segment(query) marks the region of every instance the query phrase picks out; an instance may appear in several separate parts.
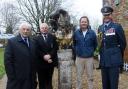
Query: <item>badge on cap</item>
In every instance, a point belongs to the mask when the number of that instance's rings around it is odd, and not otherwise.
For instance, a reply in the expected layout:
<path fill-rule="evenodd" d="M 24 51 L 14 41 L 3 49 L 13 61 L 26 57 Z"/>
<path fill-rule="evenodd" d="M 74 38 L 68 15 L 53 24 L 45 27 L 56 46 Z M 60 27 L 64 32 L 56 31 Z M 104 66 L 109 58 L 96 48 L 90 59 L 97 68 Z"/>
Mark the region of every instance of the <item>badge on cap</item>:
<path fill-rule="evenodd" d="M 108 6 L 104 6 L 101 10 L 102 14 L 105 15 L 109 15 L 113 12 L 113 8 Z"/>
<path fill-rule="evenodd" d="M 107 8 L 104 8 L 104 12 L 107 12 Z"/>

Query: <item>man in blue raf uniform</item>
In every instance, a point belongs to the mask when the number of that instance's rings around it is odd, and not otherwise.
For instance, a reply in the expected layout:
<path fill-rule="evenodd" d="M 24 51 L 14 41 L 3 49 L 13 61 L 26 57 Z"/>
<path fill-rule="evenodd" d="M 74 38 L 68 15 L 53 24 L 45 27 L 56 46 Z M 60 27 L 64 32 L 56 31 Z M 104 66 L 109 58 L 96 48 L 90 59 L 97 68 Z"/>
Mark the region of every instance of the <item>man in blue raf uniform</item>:
<path fill-rule="evenodd" d="M 110 7 L 106 6 L 102 8 L 101 11 L 103 15 L 103 23 L 99 28 L 98 30 L 99 34 L 102 34 L 101 38 L 100 53 L 100 64 L 101 68 L 102 80 L 103 89 L 118 89 L 119 72 L 120 66 L 123 65 L 123 56 L 126 45 L 126 41 L 123 29 L 121 25 L 113 22 L 112 19 L 112 15 L 113 9 Z"/>

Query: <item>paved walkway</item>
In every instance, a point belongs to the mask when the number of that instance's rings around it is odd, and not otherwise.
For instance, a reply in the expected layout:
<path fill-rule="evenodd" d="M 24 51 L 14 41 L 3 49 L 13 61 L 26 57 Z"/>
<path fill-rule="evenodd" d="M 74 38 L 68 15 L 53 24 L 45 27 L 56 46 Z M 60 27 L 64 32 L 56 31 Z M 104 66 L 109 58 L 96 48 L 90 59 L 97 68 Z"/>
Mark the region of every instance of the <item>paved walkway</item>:
<path fill-rule="evenodd" d="M 120 77 L 119 82 L 120 80 L 119 85 L 119 89 L 128 89 L 128 72 L 123 72 L 123 74 L 120 74 Z M 94 68 L 94 89 L 102 89 L 101 86 L 102 86 L 101 81 L 101 77 L 100 70 L 97 70 Z M 58 79 L 58 76 L 57 78 L 58 74 L 58 69 L 55 69 L 53 80 L 53 83 L 54 89 L 59 89 L 57 88 L 58 86 L 58 81 L 57 83 Z M 72 80 L 72 86 L 73 88 L 71 89 L 75 89 L 76 79 L 75 75 L 76 76 L 75 66 L 73 66 L 72 77 L 73 77 Z M 0 89 L 7 89 L 5 88 L 6 84 L 6 81 L 7 79 L 5 75 L 2 79 L 1 81 L 0 79 Z M 87 89 L 86 76 L 84 72 L 83 79 L 83 89 Z M 95 67 L 97 67 L 97 63 L 95 63 L 94 66 Z"/>
<path fill-rule="evenodd" d="M 119 83 L 119 89 L 128 89 L 128 72 L 122 72 L 124 73 L 120 74 Z M 101 76 L 100 70 L 98 70 L 94 69 L 94 89 L 102 89 Z M 72 89 L 77 89 L 75 88 L 76 82 L 76 74 L 75 67 L 73 67 L 72 76 L 73 77 L 72 80 Z M 54 74 L 53 81 L 54 79 L 53 86 L 54 84 L 54 89 L 58 89 L 57 86 L 58 86 L 57 82 L 54 81 L 57 81 L 57 77 L 56 76 L 58 75 L 56 71 Z M 83 78 L 82 82 L 83 80 L 83 89 L 87 89 L 87 83 L 86 80 L 87 78 L 84 72 Z M 54 70 L 57 71 L 57 69 Z"/>
<path fill-rule="evenodd" d="M 0 89 L 6 89 L 6 86 L 7 78 L 5 74 L 4 76 L 0 81 Z"/>

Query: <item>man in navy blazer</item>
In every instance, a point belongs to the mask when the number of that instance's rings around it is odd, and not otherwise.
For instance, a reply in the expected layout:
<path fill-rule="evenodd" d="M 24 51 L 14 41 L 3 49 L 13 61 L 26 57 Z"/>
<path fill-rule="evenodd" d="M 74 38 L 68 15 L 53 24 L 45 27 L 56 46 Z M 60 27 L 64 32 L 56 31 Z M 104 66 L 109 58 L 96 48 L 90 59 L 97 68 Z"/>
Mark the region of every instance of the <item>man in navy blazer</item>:
<path fill-rule="evenodd" d="M 126 41 L 123 29 L 121 25 L 117 23 L 114 23 L 112 20 L 112 15 L 113 9 L 111 7 L 107 6 L 106 6 L 102 8 L 101 11 L 103 15 L 103 23 L 100 27 L 99 25 L 98 33 L 102 35 L 101 37 L 100 56 L 100 64 L 102 77 L 102 81 L 103 89 L 118 89 L 119 72 L 119 67 L 123 65 L 123 56 L 126 45 Z"/>
<path fill-rule="evenodd" d="M 52 78 L 54 70 L 54 67 L 57 66 L 58 62 L 57 54 L 58 46 L 56 39 L 56 37 L 50 33 L 49 32 L 48 28 L 49 28 L 47 24 L 45 23 L 41 23 L 40 26 L 40 30 L 41 34 L 38 36 L 37 36 L 35 40 L 36 40 L 37 47 L 38 53 L 37 68 L 38 77 L 39 83 L 39 89 L 53 89 L 52 84 Z"/>
<path fill-rule="evenodd" d="M 31 25 L 27 23 L 22 23 L 19 27 L 19 35 L 16 36 L 16 37 L 9 39 L 7 45 L 5 49 L 4 58 L 4 60 L 5 68 L 8 80 L 7 81 L 7 85 L 6 89 L 36 89 L 36 76 L 35 65 L 35 61 L 37 57 L 36 56 L 36 46 L 34 45 L 34 41 L 29 37 L 31 34 Z"/>

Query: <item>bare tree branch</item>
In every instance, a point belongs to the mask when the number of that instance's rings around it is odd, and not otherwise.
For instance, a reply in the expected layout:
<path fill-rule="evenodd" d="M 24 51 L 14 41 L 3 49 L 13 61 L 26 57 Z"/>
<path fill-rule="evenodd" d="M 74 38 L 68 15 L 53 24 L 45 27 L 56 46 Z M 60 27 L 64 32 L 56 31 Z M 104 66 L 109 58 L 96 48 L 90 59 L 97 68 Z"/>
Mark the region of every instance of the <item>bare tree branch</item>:
<path fill-rule="evenodd" d="M 57 8 L 58 6 L 59 8 L 60 2 L 62 0 L 17 0 L 17 1 L 19 5 L 20 12 L 22 16 L 25 20 L 31 24 L 32 24 L 32 25 L 34 29 L 32 30 L 39 32 L 39 25 L 40 21 L 43 22 L 48 22 L 50 14 L 54 11 L 52 10 L 56 10 Z"/>
<path fill-rule="evenodd" d="M 12 4 L 8 3 L 4 3 L 4 4 L 1 9 L 2 23 L 3 26 L 1 26 L 5 28 L 7 33 L 12 33 L 15 28 L 17 23 L 19 22 L 21 18 L 19 17 L 17 13 L 17 9 L 16 6 L 15 6 Z"/>

